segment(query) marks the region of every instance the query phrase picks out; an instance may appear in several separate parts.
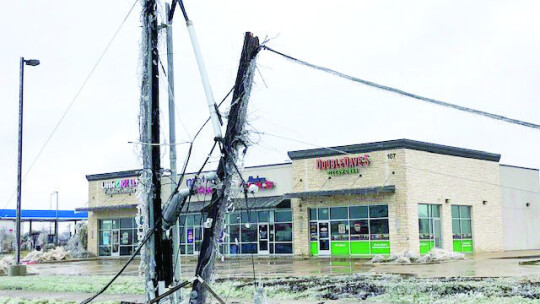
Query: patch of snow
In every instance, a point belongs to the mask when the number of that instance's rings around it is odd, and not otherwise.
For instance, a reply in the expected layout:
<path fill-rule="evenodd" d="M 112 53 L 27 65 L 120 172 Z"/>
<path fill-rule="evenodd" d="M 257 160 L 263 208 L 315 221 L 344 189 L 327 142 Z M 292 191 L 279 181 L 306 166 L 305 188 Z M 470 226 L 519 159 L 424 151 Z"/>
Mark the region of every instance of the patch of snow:
<path fill-rule="evenodd" d="M 39 262 L 48 261 L 55 261 L 66 260 L 70 258 L 70 252 L 66 251 L 63 247 L 57 247 L 53 249 L 48 251 L 41 251 L 35 250 L 27 254 L 23 261 L 35 261 Z"/>
<path fill-rule="evenodd" d="M 9 255 L 11 256 L 6 256 L 1 259 L 0 262 L 0 276 L 4 276 L 7 275 L 9 266 L 15 264 L 15 260 L 13 256 Z"/>
<path fill-rule="evenodd" d="M 461 260 L 465 259 L 465 255 L 461 253 L 458 253 L 437 248 L 433 248 L 430 252 L 426 254 L 421 256 L 415 253 L 410 251 L 406 251 L 396 254 L 392 254 L 386 258 L 381 255 L 375 255 L 370 262 L 373 263 L 383 263 L 406 264 L 412 264 L 410 263 L 420 264 L 438 262 L 448 261 L 455 260 Z"/>
<path fill-rule="evenodd" d="M 385 262 L 386 258 L 382 255 L 378 254 L 379 255 L 376 255 L 372 258 L 370 262 L 373 263 L 380 263 Z"/>

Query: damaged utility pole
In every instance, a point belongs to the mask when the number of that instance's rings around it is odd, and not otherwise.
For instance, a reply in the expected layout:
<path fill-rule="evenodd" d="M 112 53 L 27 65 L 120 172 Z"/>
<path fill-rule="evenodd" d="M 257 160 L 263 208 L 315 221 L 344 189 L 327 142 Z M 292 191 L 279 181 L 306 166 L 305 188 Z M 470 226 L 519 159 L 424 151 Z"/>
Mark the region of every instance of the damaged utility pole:
<path fill-rule="evenodd" d="M 223 181 L 222 187 L 215 190 L 212 195 L 211 205 L 209 207 L 207 221 L 210 225 L 204 227 L 204 234 L 197 265 L 195 276 L 203 279 L 194 281 L 190 300 L 190 304 L 204 304 L 206 299 L 206 291 L 201 281 L 209 281 L 214 270 L 214 264 L 219 242 L 219 238 L 223 231 L 226 209 L 232 202 L 234 188 L 238 187 L 238 179 L 237 164 L 242 163 L 247 149 L 245 127 L 248 102 L 255 69 L 255 59 L 259 49 L 259 39 L 247 31 L 245 37 L 235 84 L 232 102 L 229 114 L 226 132 L 222 142 L 222 154 L 217 171 L 218 179 Z"/>
<path fill-rule="evenodd" d="M 172 283 L 172 245 L 170 241 L 165 239 L 161 227 L 161 173 L 160 150 L 159 89 L 159 73 L 158 64 L 159 60 L 158 45 L 158 27 L 156 9 L 156 0 L 144 0 L 141 19 L 143 23 L 142 48 L 144 70 L 142 80 L 140 129 L 143 159 L 143 170 L 141 176 L 141 182 L 144 188 L 143 197 L 144 203 L 140 209 L 145 227 L 149 230 L 155 230 L 146 246 L 142 257 L 146 267 L 145 271 L 147 287 L 147 297 L 151 299 L 157 296 L 164 291 L 163 289 Z"/>

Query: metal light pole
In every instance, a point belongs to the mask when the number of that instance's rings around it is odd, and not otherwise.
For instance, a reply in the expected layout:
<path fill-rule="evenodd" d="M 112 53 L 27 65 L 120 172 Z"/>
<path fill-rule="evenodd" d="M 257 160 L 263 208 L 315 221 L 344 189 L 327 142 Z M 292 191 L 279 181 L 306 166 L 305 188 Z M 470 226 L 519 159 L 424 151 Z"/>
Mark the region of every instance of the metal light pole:
<path fill-rule="evenodd" d="M 51 194 L 51 196 L 55 194 L 56 196 L 56 217 L 55 226 L 54 239 L 54 243 L 57 247 L 58 245 L 58 199 L 59 201 L 58 197 L 59 193 L 58 191 L 53 191 Z"/>
<path fill-rule="evenodd" d="M 169 89 L 168 93 L 169 103 L 169 127 L 170 149 L 171 191 L 172 194 L 176 188 L 177 182 L 177 167 L 176 163 L 177 159 L 176 148 L 175 113 L 175 101 L 174 78 L 174 58 L 172 27 L 172 21 L 169 17 L 170 13 L 170 7 L 167 2 L 165 5 L 167 19 L 166 20 L 166 44 L 167 48 L 168 84 Z M 174 268 L 174 279 L 177 284 L 181 281 L 181 268 L 179 247 L 180 241 L 180 232 L 181 232 L 179 219 L 177 219 L 175 227 L 173 229 L 173 255 L 175 259 L 173 262 Z M 180 302 L 178 298 L 181 298 L 181 290 L 175 294 L 175 302 Z"/>
<path fill-rule="evenodd" d="M 24 77 L 24 65 L 35 66 L 39 65 L 40 61 L 35 59 L 25 60 L 23 56 L 20 59 L 20 77 L 19 100 L 19 116 L 18 139 L 18 163 L 17 186 L 17 199 L 16 222 L 16 265 L 20 265 L 21 230 L 21 192 L 22 170 L 22 152 L 23 120 L 23 99 Z"/>
<path fill-rule="evenodd" d="M 51 194 L 50 192 L 49 201 L 49 210 L 52 210 L 52 200 L 54 193 L 53 191 Z M 52 234 L 52 222 L 49 222 L 49 235 Z"/>

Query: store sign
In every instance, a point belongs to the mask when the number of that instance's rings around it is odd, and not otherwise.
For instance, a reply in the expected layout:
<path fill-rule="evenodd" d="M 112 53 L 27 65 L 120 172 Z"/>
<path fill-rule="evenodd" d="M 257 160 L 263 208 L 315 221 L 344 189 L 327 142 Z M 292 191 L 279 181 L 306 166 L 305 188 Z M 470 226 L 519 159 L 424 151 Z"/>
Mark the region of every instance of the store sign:
<path fill-rule="evenodd" d="M 268 181 L 266 178 L 262 177 L 262 178 L 258 176 L 255 178 L 251 176 L 250 175 L 247 182 L 247 186 L 256 185 L 259 189 L 260 190 L 269 190 L 275 188 L 275 183 L 271 181 Z"/>
<path fill-rule="evenodd" d="M 337 175 L 352 174 L 359 173 L 359 167 L 366 167 L 370 165 L 369 155 L 367 154 L 363 156 L 353 157 L 346 157 L 330 159 L 323 160 L 318 158 L 316 161 L 316 165 L 317 169 L 326 171 L 328 175 Z"/>
<path fill-rule="evenodd" d="M 194 178 L 188 179 L 186 181 L 186 185 L 189 189 L 193 186 L 197 194 L 212 194 L 213 190 L 213 188 L 207 185 L 207 181 L 204 175 L 201 177 Z"/>
<path fill-rule="evenodd" d="M 136 192 L 138 184 L 138 180 L 134 178 L 130 179 L 122 179 L 105 182 L 102 183 L 102 187 L 107 195 L 121 194 L 132 193 Z"/>

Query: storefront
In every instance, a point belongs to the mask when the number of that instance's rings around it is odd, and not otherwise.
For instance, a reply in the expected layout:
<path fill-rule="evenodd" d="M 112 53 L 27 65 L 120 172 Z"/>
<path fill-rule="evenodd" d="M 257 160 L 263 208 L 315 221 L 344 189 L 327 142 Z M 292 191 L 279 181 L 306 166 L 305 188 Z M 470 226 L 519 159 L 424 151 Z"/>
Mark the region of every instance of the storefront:
<path fill-rule="evenodd" d="M 364 206 L 309 208 L 310 228 L 310 254 L 324 256 L 330 255 L 335 256 L 389 254 L 390 250 L 389 236 L 388 209 L 388 205 L 373 205 L 369 206 Z"/>
<path fill-rule="evenodd" d="M 135 250 L 138 243 L 137 227 L 135 218 L 120 218 L 118 219 L 99 219 L 98 221 L 99 232 L 98 236 L 99 240 L 99 256 L 118 256 L 131 255 Z"/>
<path fill-rule="evenodd" d="M 293 231 L 292 214 L 290 207 L 275 209 L 255 210 L 236 212 L 227 214 L 225 227 L 222 233 L 219 242 L 219 250 L 221 254 L 228 255 L 243 255 L 248 254 L 269 255 L 292 254 Z M 189 214 L 181 215 L 179 223 L 185 223 L 180 226 L 180 253 L 184 255 L 197 255 L 203 238 L 203 224 L 205 221 L 205 214 Z"/>
<path fill-rule="evenodd" d="M 500 155 L 491 153 L 402 139 L 391 141 L 289 152 L 290 163 L 247 167 L 243 173 L 248 183 L 258 185 L 260 192 L 249 197 L 248 208 L 240 204 L 228 214 L 219 242 L 220 253 L 227 256 L 246 255 L 350 256 L 366 257 L 409 251 L 424 254 L 435 248 L 463 252 L 503 251 L 505 228 L 502 209 L 500 172 L 508 172 L 500 170 Z M 92 175 L 88 175 L 89 187 L 89 206 L 78 210 L 89 210 L 89 250 L 101 256 L 116 256 L 131 255 L 141 234 L 136 230 L 138 170 Z M 180 218 L 180 241 L 179 248 L 181 255 L 198 255 L 202 241 L 205 212 L 212 191 L 204 180 L 194 180 L 190 173 L 181 187 L 190 187 L 194 184 L 197 194 L 193 196 L 191 205 Z M 165 185 L 162 190 L 164 199 L 168 196 L 170 185 Z"/>

